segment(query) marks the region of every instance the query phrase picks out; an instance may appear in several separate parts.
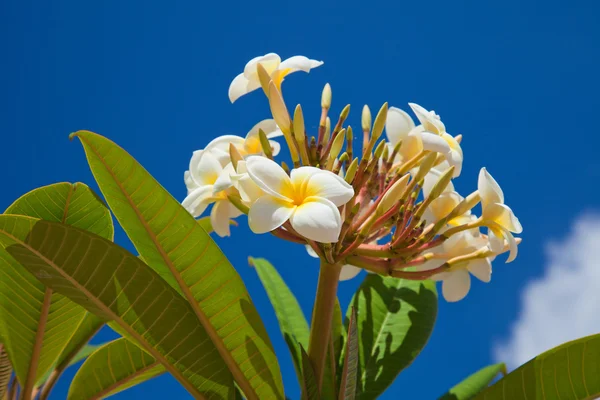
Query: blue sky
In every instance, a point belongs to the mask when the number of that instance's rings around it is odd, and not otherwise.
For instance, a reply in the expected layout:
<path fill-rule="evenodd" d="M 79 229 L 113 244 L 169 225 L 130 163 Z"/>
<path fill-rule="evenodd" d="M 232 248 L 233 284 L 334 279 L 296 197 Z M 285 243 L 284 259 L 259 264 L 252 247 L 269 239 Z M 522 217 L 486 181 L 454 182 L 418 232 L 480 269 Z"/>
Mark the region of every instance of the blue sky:
<path fill-rule="evenodd" d="M 562 238 L 582 213 L 598 210 L 600 167 L 597 113 L 600 109 L 598 68 L 600 43 L 600 3 L 592 1 L 523 1 L 335 2 L 320 0 L 297 2 L 214 2 L 182 1 L 166 3 L 105 1 L 101 2 L 8 0 L 0 2 L 0 133 L 0 170 L 4 171 L 0 205 L 3 210 L 18 196 L 36 187 L 59 181 L 83 181 L 95 187 L 80 145 L 68 141 L 69 132 L 86 128 L 107 136 L 129 151 L 179 200 L 186 194 L 182 178 L 191 154 L 219 134 L 245 134 L 256 122 L 270 116 L 265 99 L 258 91 L 231 105 L 226 94 L 230 82 L 251 57 L 276 51 L 284 58 L 299 54 L 326 61 L 324 65 L 307 75 L 297 73 L 286 80 L 285 91 L 288 104 L 302 103 L 309 128 L 317 127 L 321 87 L 328 81 L 333 87 L 334 113 L 348 103 L 353 105 L 349 123 L 358 127 L 363 103 L 377 109 L 384 101 L 404 109 L 409 101 L 439 112 L 450 132 L 464 135 L 465 164 L 456 188 L 465 194 L 476 188 L 478 168 L 485 165 L 504 188 L 508 204 L 514 209 L 525 229 L 518 259 L 508 266 L 496 261 L 491 284 L 476 283 L 465 300 L 456 304 L 440 303 L 439 318 L 431 340 L 417 361 L 399 377 L 384 398 L 434 398 L 467 374 L 493 361 L 495 344 L 510 334 L 510 326 L 521 314 L 521 292 L 528 282 L 544 275 L 547 241 Z M 308 316 L 317 279 L 317 266 L 302 248 L 270 237 L 253 235 L 242 218 L 232 237 L 217 241 L 240 272 L 266 324 L 281 361 L 286 389 L 294 399 L 299 396 L 291 361 L 267 298 L 253 270 L 247 267 L 247 255 L 269 258 L 280 270 Z M 168 392 L 187 399 L 185 392 L 170 377 L 162 377 L 126 392 L 116 398 L 162 398 Z M 346 304 L 361 280 L 340 284 L 340 300 Z M 55 389 L 54 399 L 65 398 L 71 370 Z M 119 231 L 116 241 L 130 248 L 125 236 Z M 100 342 L 113 337 L 108 330 L 95 338 Z"/>

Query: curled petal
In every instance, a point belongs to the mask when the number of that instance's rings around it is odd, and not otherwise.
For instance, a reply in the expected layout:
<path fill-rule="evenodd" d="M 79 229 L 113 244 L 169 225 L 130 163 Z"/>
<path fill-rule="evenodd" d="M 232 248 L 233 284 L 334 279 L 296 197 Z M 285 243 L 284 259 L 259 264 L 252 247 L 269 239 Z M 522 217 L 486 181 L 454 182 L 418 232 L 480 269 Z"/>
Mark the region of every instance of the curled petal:
<path fill-rule="evenodd" d="M 224 190 L 226 190 L 233 186 L 231 175 L 235 174 L 235 171 L 233 167 L 232 163 L 228 163 L 219 175 L 213 186 L 213 193 L 216 194 Z"/>
<path fill-rule="evenodd" d="M 415 126 L 415 125 L 411 117 L 407 113 L 400 109 L 395 107 L 390 107 L 388 111 L 386 122 L 386 134 L 390 143 L 394 146 L 401 140 L 404 140 Z"/>
<path fill-rule="evenodd" d="M 487 206 L 484 214 L 484 218 L 491 220 L 498 224 L 509 231 L 517 234 L 522 232 L 522 226 L 518 218 L 514 214 L 512 210 L 507 205 L 499 203 L 494 203 Z"/>
<path fill-rule="evenodd" d="M 423 126 L 426 130 L 437 134 L 441 134 L 445 131 L 445 127 L 439 117 L 433 111 L 429 111 L 417 104 L 413 103 L 409 103 L 409 105 Z"/>
<path fill-rule="evenodd" d="M 275 162 L 265 157 L 257 156 L 251 156 L 246 159 L 246 166 L 249 175 L 258 186 L 267 193 L 273 196 L 292 203 L 292 198 L 286 196 L 293 192 L 292 184 L 290 178 L 282 168 Z"/>
<path fill-rule="evenodd" d="M 222 237 L 226 237 L 230 236 L 229 220 L 230 216 L 230 207 L 229 202 L 225 200 L 215 202 L 213 206 L 211 211 L 210 218 L 211 224 L 214 231 L 218 236 Z"/>
<path fill-rule="evenodd" d="M 470 278 L 469 274 L 466 269 L 459 269 L 449 274 L 443 281 L 442 286 L 442 290 L 443 296 L 447 302 L 456 302 L 464 298 L 468 293 L 470 289 Z"/>
<path fill-rule="evenodd" d="M 296 208 L 292 204 L 281 200 L 267 194 L 257 199 L 250 208 L 248 216 L 248 223 L 251 230 L 255 233 L 264 233 L 269 232 L 283 225 L 290 217 Z"/>
<path fill-rule="evenodd" d="M 347 264 L 342 267 L 339 278 L 340 281 L 344 281 L 349 280 L 355 277 L 360 273 L 361 269 L 352 265 Z"/>
<path fill-rule="evenodd" d="M 194 152 L 190 163 L 189 169 L 191 177 L 198 187 L 199 186 L 212 185 L 217 179 L 223 169 L 223 168 L 220 162 L 212 153 L 200 150 Z"/>
<path fill-rule="evenodd" d="M 271 147 L 272 154 L 273 156 L 277 156 L 279 154 L 281 147 L 279 143 L 275 141 L 271 140 L 270 139 L 269 143 Z"/>
<path fill-rule="evenodd" d="M 354 195 L 354 188 L 339 176 L 329 171 L 321 170 L 321 172 L 310 176 L 306 184 L 306 196 L 313 196 L 323 198 L 329 200 L 336 206 L 341 206 L 347 203 Z"/>
<path fill-rule="evenodd" d="M 190 171 L 185 171 L 184 174 L 184 182 L 186 186 L 189 195 L 190 192 L 198 187 L 195 183 L 191 175 Z"/>
<path fill-rule="evenodd" d="M 248 206 L 250 206 L 259 198 L 266 194 L 249 176 L 248 174 L 243 174 L 241 175 L 236 175 L 232 176 L 232 179 L 234 186 L 238 191 L 242 200 L 242 202 Z"/>
<path fill-rule="evenodd" d="M 273 138 L 283 136 L 283 133 L 276 124 L 274 119 L 265 119 L 256 124 L 247 134 L 246 138 L 253 137 L 258 137 L 259 130 L 262 130 L 268 138 Z"/>
<path fill-rule="evenodd" d="M 229 88 L 228 95 L 231 103 L 234 103 L 238 98 L 259 88 L 260 87 L 260 83 L 257 77 L 251 80 L 244 76 L 243 72 L 242 74 L 237 75 L 231 83 Z"/>
<path fill-rule="evenodd" d="M 503 253 L 505 250 L 505 239 L 508 245 L 509 255 L 505 263 L 513 262 L 516 257 L 518 253 L 518 244 L 513 235 L 509 231 L 497 224 L 489 225 L 488 239 L 490 244 L 490 248 L 494 253 L 499 254 Z"/>
<path fill-rule="evenodd" d="M 490 204 L 497 203 L 504 203 L 504 196 L 502 191 L 500 187 L 493 177 L 487 171 L 485 167 L 480 170 L 478 181 L 478 191 L 480 195 L 481 199 L 482 207 L 485 208 Z"/>
<path fill-rule="evenodd" d="M 228 155 L 229 153 L 229 148 L 230 144 L 232 144 L 239 149 L 243 148 L 245 139 L 236 135 L 223 135 L 214 139 L 208 143 L 204 150 L 207 151 L 211 151 L 218 150 L 224 152 Z"/>
<path fill-rule="evenodd" d="M 285 71 L 286 75 L 293 72 L 299 71 L 303 71 L 308 73 L 311 69 L 322 65 L 324 61 L 319 61 L 310 59 L 304 56 L 294 56 L 285 60 L 279 65 L 278 69 L 281 71 Z"/>
<path fill-rule="evenodd" d="M 211 200 L 210 201 L 213 191 L 213 187 L 209 185 L 200 187 L 194 190 L 183 200 L 182 205 L 194 218 L 199 217 L 204 211 L 207 207 Z"/>
<path fill-rule="evenodd" d="M 330 201 L 322 198 L 314 197 L 308 197 L 305 202 L 296 208 L 290 219 L 292 227 L 300 234 L 308 239 L 323 243 L 334 243 L 338 241 L 342 223 L 340 214 L 336 206 Z"/>
<path fill-rule="evenodd" d="M 491 278 L 492 270 L 492 266 L 490 261 L 487 257 L 483 259 L 477 259 L 470 262 L 469 263 L 467 268 L 469 272 L 479 279 L 481 281 L 486 283 L 490 282 Z"/>
<path fill-rule="evenodd" d="M 450 192 L 448 193 L 444 193 L 434 200 L 432 202 L 429 208 L 431 214 L 434 218 L 434 220 L 429 222 L 436 222 L 445 217 L 449 215 L 462 200 L 463 198 L 456 192 Z"/>
<path fill-rule="evenodd" d="M 445 156 L 449 164 L 455 167 L 453 177 L 458 177 L 462 171 L 463 157 L 463 152 L 458 141 L 454 137 L 447 133 L 443 133 L 442 137 L 448 144 L 450 148 L 450 152 Z"/>
<path fill-rule="evenodd" d="M 293 169 L 290 174 L 291 182 L 295 188 L 301 188 L 306 182 L 309 178 L 316 174 L 324 172 L 324 171 L 318 168 L 310 166 L 304 166 L 297 168 Z"/>
<path fill-rule="evenodd" d="M 246 64 L 243 75 L 248 79 L 251 80 L 255 79 L 258 80 L 257 75 L 257 65 L 260 63 L 270 75 L 280 66 L 281 60 L 279 56 L 275 53 L 269 53 L 263 56 L 259 56 L 252 59 Z"/>
<path fill-rule="evenodd" d="M 309 245 L 305 245 L 307 253 L 312 257 L 315 258 L 319 258 L 319 257 L 312 247 Z"/>
<path fill-rule="evenodd" d="M 437 152 L 445 155 L 450 153 L 451 149 L 446 140 L 445 140 L 439 135 L 428 132 L 423 132 L 418 134 L 421 140 L 422 144 L 423 150 Z"/>

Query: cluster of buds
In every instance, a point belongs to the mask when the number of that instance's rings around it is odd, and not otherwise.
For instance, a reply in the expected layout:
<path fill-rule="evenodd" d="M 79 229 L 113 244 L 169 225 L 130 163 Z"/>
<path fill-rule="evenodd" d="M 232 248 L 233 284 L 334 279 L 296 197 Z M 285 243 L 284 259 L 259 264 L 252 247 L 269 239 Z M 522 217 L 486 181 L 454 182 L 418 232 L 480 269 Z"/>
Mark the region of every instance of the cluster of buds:
<path fill-rule="evenodd" d="M 459 301 L 470 289 L 470 273 L 485 283 L 491 279 L 491 262 L 499 254 L 509 252 L 507 263 L 515 259 L 519 240 L 511 233 L 522 233 L 522 227 L 510 208 L 504 204 L 503 191 L 484 167 L 480 171 L 477 190 L 465 197 L 455 191 L 452 180 L 460 175 L 463 161 L 461 135 L 451 136 L 436 113 L 415 104 L 409 104 L 417 119 L 417 123 L 403 110 L 383 104 L 374 119 L 367 105 L 362 110 L 361 132 L 357 135 L 346 122 L 351 106 L 345 106 L 333 125 L 329 116 L 332 94 L 329 84 L 325 85 L 321 99 L 321 112 L 318 131 L 312 136 L 306 131 L 305 120 L 300 104 L 291 115 L 282 97 L 281 84 L 285 76 L 296 71 L 307 72 L 323 63 L 298 55 L 282 62 L 275 53 L 252 59 L 230 85 L 229 95 L 232 102 L 247 93 L 262 88 L 268 99 L 273 118 L 257 123 L 245 137 L 226 135 L 213 140 L 205 148 L 194 153 L 184 178 L 189 192 L 182 205 L 195 217 L 201 216 L 209 204 L 213 204 L 210 216 L 214 231 L 221 236 L 229 236 L 230 219 L 246 213 L 250 229 L 256 233 L 270 233 L 282 239 L 305 245 L 310 254 L 330 264 L 344 264 L 340 279 L 352 278 L 362 269 L 378 274 L 416 280 L 432 279 L 443 281 L 442 292 L 447 301 Z M 283 137 L 293 166 L 273 161 L 282 148 L 275 137 Z M 472 211 L 479 203 L 482 209 L 478 218 Z M 359 157 L 355 156 L 355 147 L 362 147 Z"/>

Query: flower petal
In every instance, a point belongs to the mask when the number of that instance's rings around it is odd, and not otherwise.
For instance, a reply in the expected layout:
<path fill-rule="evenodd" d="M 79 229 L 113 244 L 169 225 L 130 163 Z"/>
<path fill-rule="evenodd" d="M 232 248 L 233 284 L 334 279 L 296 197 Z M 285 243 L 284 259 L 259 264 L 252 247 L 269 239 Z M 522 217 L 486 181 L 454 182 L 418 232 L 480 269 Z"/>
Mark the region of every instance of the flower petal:
<path fill-rule="evenodd" d="M 483 259 L 477 259 L 470 262 L 469 263 L 467 268 L 469 272 L 479 279 L 481 281 L 486 283 L 490 282 L 491 278 L 492 270 L 492 266 L 490 261 L 487 257 Z"/>
<path fill-rule="evenodd" d="M 413 128 L 415 128 L 415 124 L 409 114 L 398 108 L 394 107 L 390 107 L 388 111 L 386 122 L 386 134 L 390 143 L 394 146 L 401 140 L 405 139 Z"/>
<path fill-rule="evenodd" d="M 211 224 L 214 231 L 218 236 L 222 237 L 226 237 L 230 236 L 229 221 L 229 206 L 228 201 L 224 200 L 215 202 L 213 206 L 211 211 L 210 218 Z"/>
<path fill-rule="evenodd" d="M 437 152 L 444 155 L 449 154 L 451 150 L 449 145 L 446 140 L 440 136 L 436 134 L 428 132 L 421 132 L 419 135 L 422 142 L 423 150 Z"/>
<path fill-rule="evenodd" d="M 195 218 L 200 216 L 204 211 L 207 207 L 210 202 L 210 199 L 212 195 L 213 189 L 211 185 L 207 185 L 198 188 L 189 193 L 183 201 L 182 206 Z"/>
<path fill-rule="evenodd" d="M 216 194 L 224 190 L 226 190 L 233 186 L 233 181 L 232 183 L 231 175 L 236 174 L 232 163 L 228 163 L 219 175 L 213 186 L 213 193 Z"/>
<path fill-rule="evenodd" d="M 319 61 L 310 59 L 304 56 L 294 56 L 285 60 L 279 65 L 278 70 L 285 71 L 285 75 L 294 72 L 299 71 L 303 71 L 308 73 L 311 69 L 322 65 L 324 61 Z"/>
<path fill-rule="evenodd" d="M 189 169 L 191 177 L 198 186 L 212 185 L 217 179 L 223 169 L 221 164 L 215 156 L 209 152 L 200 150 L 194 152 L 190 162 Z"/>
<path fill-rule="evenodd" d="M 344 281 L 349 280 L 355 277 L 361 272 L 361 268 L 356 267 L 352 265 L 347 264 L 343 266 L 342 267 L 339 278 L 340 281 Z"/>
<path fill-rule="evenodd" d="M 257 138 L 259 130 L 263 130 L 267 138 L 273 138 L 283 136 L 283 133 L 276 124 L 274 119 L 265 119 L 256 124 L 248 133 L 245 138 L 256 136 Z"/>
<path fill-rule="evenodd" d="M 239 149 L 243 148 L 245 139 L 236 135 L 223 135 L 214 139 L 208 143 L 204 150 L 207 151 L 219 150 L 228 154 L 229 154 L 229 148 L 230 144 L 232 144 Z"/>
<path fill-rule="evenodd" d="M 482 207 L 485 208 L 490 204 L 497 203 L 504 203 L 504 196 L 502 191 L 500 187 L 493 177 L 487 171 L 485 167 L 481 168 L 478 179 L 478 188 L 479 194 L 481 198 Z"/>
<path fill-rule="evenodd" d="M 461 269 L 454 271 L 446 277 L 443 281 L 442 286 L 442 290 L 443 296 L 447 302 L 456 302 L 462 299 L 466 296 L 470 289 L 470 278 L 469 274 L 466 269 Z"/>
<path fill-rule="evenodd" d="M 436 222 L 449 215 L 463 199 L 457 192 L 450 192 L 448 193 L 444 193 L 434 200 L 432 202 L 429 208 L 431 214 L 435 220 L 427 222 Z"/>
<path fill-rule="evenodd" d="M 194 181 L 189 170 L 184 172 L 184 182 L 186 186 L 189 195 L 190 192 L 198 187 Z"/>
<path fill-rule="evenodd" d="M 409 103 L 409 105 L 425 129 L 428 131 L 438 134 L 445 132 L 445 127 L 438 115 L 435 114 L 435 112 L 426 110 L 426 109 L 419 105 L 414 103 Z"/>
<path fill-rule="evenodd" d="M 296 207 L 291 204 L 274 197 L 267 194 L 257 199 L 250 208 L 248 215 L 248 223 L 251 230 L 255 233 L 267 233 L 283 225 L 290 217 L 293 213 Z"/>
<path fill-rule="evenodd" d="M 514 214 L 512 210 L 507 205 L 499 203 L 494 203 L 487 206 L 485 212 L 485 218 L 493 221 L 509 231 L 517 234 L 522 233 L 522 226 L 518 218 Z"/>
<path fill-rule="evenodd" d="M 241 73 L 234 78 L 230 85 L 228 93 L 229 98 L 232 104 L 240 97 L 251 91 L 248 89 L 250 85 L 250 81 L 245 77 L 243 73 Z"/>
<path fill-rule="evenodd" d="M 303 204 L 297 207 L 290 219 L 292 227 L 300 234 L 308 239 L 323 243 L 334 243 L 338 241 L 342 223 L 340 214 L 335 204 L 326 199 L 315 197 L 309 197 Z"/>
<path fill-rule="evenodd" d="M 277 69 L 281 62 L 280 56 L 275 53 L 269 53 L 263 56 L 259 56 L 252 59 L 246 64 L 243 75 L 250 80 L 257 79 L 257 65 L 260 63 L 270 75 Z"/>
<path fill-rule="evenodd" d="M 283 193 L 293 193 L 292 183 L 289 177 L 279 164 L 265 157 L 259 156 L 251 156 L 246 159 L 246 166 L 249 175 L 256 184 L 267 193 L 275 197 L 291 202 L 292 200 Z"/>
<path fill-rule="evenodd" d="M 310 245 L 305 245 L 307 253 L 312 257 L 315 258 L 319 258 L 319 256 L 318 255 Z"/>
<path fill-rule="evenodd" d="M 336 206 L 341 206 L 347 203 L 354 195 L 354 190 L 352 186 L 347 183 L 344 179 L 330 171 L 324 170 L 320 170 L 320 172 L 316 173 L 309 177 L 306 183 L 306 189 L 305 193 L 306 197 L 313 196 L 326 199 L 332 202 Z"/>

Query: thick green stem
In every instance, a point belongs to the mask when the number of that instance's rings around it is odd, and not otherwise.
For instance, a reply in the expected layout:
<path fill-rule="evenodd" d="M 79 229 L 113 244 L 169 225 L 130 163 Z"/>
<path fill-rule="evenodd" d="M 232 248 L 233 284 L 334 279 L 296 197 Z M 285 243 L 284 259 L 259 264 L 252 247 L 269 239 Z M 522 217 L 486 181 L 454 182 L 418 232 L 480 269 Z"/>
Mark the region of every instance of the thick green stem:
<path fill-rule="evenodd" d="M 342 263 L 330 264 L 321 259 L 320 271 L 315 302 L 314 304 L 309 344 L 308 355 L 314 369 L 319 389 L 321 389 L 325 368 L 329 341 L 329 337 L 331 333 L 334 309 L 337 296 L 337 289 Z"/>

